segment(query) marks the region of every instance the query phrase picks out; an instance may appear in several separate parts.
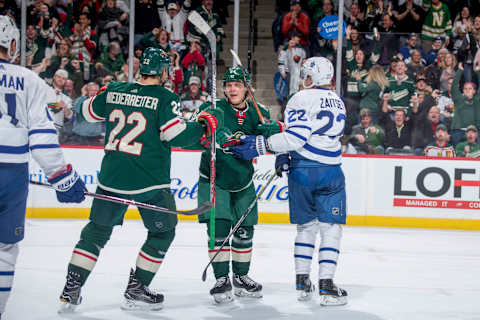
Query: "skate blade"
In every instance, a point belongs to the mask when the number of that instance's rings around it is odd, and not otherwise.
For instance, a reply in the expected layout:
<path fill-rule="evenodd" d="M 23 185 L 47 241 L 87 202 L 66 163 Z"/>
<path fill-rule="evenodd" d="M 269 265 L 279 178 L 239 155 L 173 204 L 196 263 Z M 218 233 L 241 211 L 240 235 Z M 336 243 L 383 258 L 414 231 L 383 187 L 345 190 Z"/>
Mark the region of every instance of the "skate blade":
<path fill-rule="evenodd" d="M 59 310 L 57 312 L 60 314 L 65 314 L 74 313 L 74 312 L 78 305 L 76 305 L 66 302 L 68 301 L 61 300 L 61 302 Z"/>
<path fill-rule="evenodd" d="M 233 297 L 231 293 L 231 291 L 228 291 L 224 293 L 217 293 L 212 295 L 216 304 L 227 304 L 233 302 Z"/>
<path fill-rule="evenodd" d="M 121 309 L 125 311 L 158 311 L 162 309 L 163 307 L 163 303 L 150 304 L 148 303 L 133 300 L 125 299 L 121 306 Z"/>
<path fill-rule="evenodd" d="M 301 289 L 297 289 L 298 293 L 297 300 L 300 301 L 310 301 L 315 290 L 315 286 L 312 284 L 309 289 L 308 291 L 304 290 L 304 287 L 296 287 Z"/>
<path fill-rule="evenodd" d="M 262 291 L 250 292 L 243 288 L 235 288 L 234 290 L 234 294 L 239 297 L 256 298 L 262 298 L 263 296 L 263 295 Z"/>
<path fill-rule="evenodd" d="M 339 306 L 346 305 L 347 303 L 347 297 L 345 296 L 341 296 L 337 297 L 329 295 L 320 295 L 320 299 L 319 301 L 320 305 L 325 306 Z"/>
<path fill-rule="evenodd" d="M 303 290 L 299 292 L 298 293 L 297 300 L 300 301 L 310 301 L 312 297 L 312 292 L 303 291 Z"/>

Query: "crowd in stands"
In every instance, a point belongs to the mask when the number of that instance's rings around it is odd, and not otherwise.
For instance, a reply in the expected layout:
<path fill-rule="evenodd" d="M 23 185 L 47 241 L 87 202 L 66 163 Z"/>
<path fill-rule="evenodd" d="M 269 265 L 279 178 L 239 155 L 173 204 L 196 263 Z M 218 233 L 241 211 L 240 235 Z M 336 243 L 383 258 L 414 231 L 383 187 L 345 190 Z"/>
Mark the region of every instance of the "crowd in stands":
<path fill-rule="evenodd" d="M 478 87 L 480 78 L 480 1 L 466 0 L 344 0 L 344 20 L 347 26 L 343 41 L 342 82 L 338 83 L 347 109 L 346 129 L 342 140 L 344 153 L 416 155 L 451 157 L 480 157 L 480 145 L 477 132 L 480 127 L 480 93 Z M 338 1 L 328 0 L 299 0 L 283 1 L 277 0 L 276 5 L 277 17 L 272 26 L 274 49 L 278 54 L 278 70 L 284 79 L 288 79 L 290 96 L 302 88 L 300 69 L 303 61 L 310 56 L 325 56 L 336 64 L 337 39 L 325 39 L 320 34 L 322 19 L 330 15 L 338 15 Z"/>
<path fill-rule="evenodd" d="M 480 79 L 480 2 L 470 0 L 344 0 L 344 19 L 347 26 L 342 47 L 343 67 L 340 87 L 347 109 L 346 130 L 342 139 L 345 153 L 376 154 L 399 154 L 480 157 L 478 130 L 480 126 L 480 94 L 477 89 Z M 61 143 L 103 144 L 104 125 L 86 123 L 79 111 L 82 102 L 111 81 L 128 81 L 128 64 L 129 0 L 28 0 L 27 4 L 26 65 L 43 78 L 51 87 L 49 107 L 60 134 Z M 221 51 L 224 34 L 222 26 L 226 23 L 228 0 L 135 0 L 135 31 L 133 69 L 133 79 L 139 80 L 139 59 L 144 49 L 151 46 L 165 49 L 171 57 L 171 68 L 165 86 L 182 97 L 182 114 L 188 116 L 207 99 L 210 86 L 208 72 L 210 53 L 206 38 L 187 21 L 188 11 L 195 10 L 207 20 L 217 36 L 217 53 Z M 278 55 L 278 70 L 283 78 L 288 79 L 289 96 L 301 89 L 300 70 L 303 61 L 310 56 L 324 56 L 336 63 L 338 39 L 324 39 L 319 32 L 319 22 L 327 16 L 338 14 L 338 2 L 331 0 L 277 0 L 276 10 L 277 16 L 272 26 L 274 48 Z M 0 0 L 0 14 L 8 14 L 20 25 L 20 0 Z"/>
<path fill-rule="evenodd" d="M 111 81 L 128 81 L 129 77 L 128 59 L 130 10 L 129 1 L 135 1 L 135 31 L 133 69 L 133 80 L 140 80 L 139 59 L 146 47 L 155 47 L 164 49 L 171 56 L 171 67 L 169 71 L 169 77 L 164 86 L 180 95 L 182 99 L 182 113 L 188 115 L 209 97 L 206 93 L 210 84 L 208 80 L 208 61 L 211 55 L 207 40 L 187 19 L 190 10 L 196 10 L 209 24 L 217 36 L 217 53 L 222 50 L 222 40 L 224 36 L 222 25 L 226 23 L 228 0 L 42 0 L 27 0 L 26 57 L 26 66 L 35 72 L 50 85 L 49 100 L 49 109 L 58 130 L 61 144 L 72 144 L 103 145 L 105 128 L 101 123 L 88 123 L 80 113 L 82 103 Z M 20 28 L 21 18 L 21 0 L 0 0 L 0 15 L 10 15 Z M 216 63 L 223 63 L 219 58 Z"/>

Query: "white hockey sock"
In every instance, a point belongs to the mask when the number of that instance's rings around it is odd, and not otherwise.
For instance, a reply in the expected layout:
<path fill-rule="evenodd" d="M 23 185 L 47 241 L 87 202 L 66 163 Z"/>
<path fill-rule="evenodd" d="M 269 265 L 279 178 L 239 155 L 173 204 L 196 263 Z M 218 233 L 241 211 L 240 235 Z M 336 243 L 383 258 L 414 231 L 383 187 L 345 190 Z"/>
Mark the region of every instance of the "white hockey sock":
<path fill-rule="evenodd" d="M 0 243 L 0 314 L 4 314 L 6 304 L 10 294 L 13 282 L 14 270 L 16 261 L 18 254 L 18 244 L 8 244 Z"/>
<path fill-rule="evenodd" d="M 319 279 L 333 279 L 336 270 L 341 238 L 342 236 L 342 226 L 338 224 L 320 223 L 321 244 L 319 251 Z"/>
<path fill-rule="evenodd" d="M 318 231 L 318 221 L 314 220 L 305 224 L 297 225 L 297 235 L 295 239 L 294 257 L 295 263 L 295 268 L 296 274 L 308 274 L 310 273 L 312 257 L 314 252 L 316 236 Z"/>

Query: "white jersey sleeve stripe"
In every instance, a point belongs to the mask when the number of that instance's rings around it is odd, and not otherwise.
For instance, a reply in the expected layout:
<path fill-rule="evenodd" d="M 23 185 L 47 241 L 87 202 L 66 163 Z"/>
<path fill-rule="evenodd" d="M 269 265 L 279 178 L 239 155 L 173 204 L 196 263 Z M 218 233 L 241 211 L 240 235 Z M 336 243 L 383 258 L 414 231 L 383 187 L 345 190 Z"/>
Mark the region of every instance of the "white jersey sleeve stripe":
<path fill-rule="evenodd" d="M 304 125 L 294 125 L 287 127 L 290 129 L 295 128 L 306 129 L 310 131 L 311 131 L 311 127 Z"/>
<path fill-rule="evenodd" d="M 319 155 L 329 157 L 337 157 L 341 155 L 341 149 L 334 151 L 329 151 L 316 148 L 311 145 L 307 143 L 307 144 L 304 145 L 304 149 L 308 150 L 310 152 Z"/>
<path fill-rule="evenodd" d="M 30 146 L 30 150 L 41 149 L 45 149 L 60 148 L 60 145 L 58 144 L 37 144 L 39 145 Z"/>
<path fill-rule="evenodd" d="M 285 131 L 285 132 L 294 136 L 306 142 L 307 142 L 308 139 L 301 135 L 295 132 L 288 129 L 286 130 Z"/>
<path fill-rule="evenodd" d="M 23 154 L 28 152 L 28 144 L 20 146 L 8 146 L 0 145 L 0 153 L 13 154 Z"/>
<path fill-rule="evenodd" d="M 93 112 L 92 103 L 96 96 L 91 98 L 84 101 L 82 105 L 82 113 L 85 119 L 89 122 L 100 122 L 106 120 Z"/>
<path fill-rule="evenodd" d="M 160 129 L 160 140 L 165 141 L 170 141 L 183 132 L 187 127 L 187 125 L 182 119 L 178 118 L 174 118 L 164 124 Z"/>
<path fill-rule="evenodd" d="M 44 133 L 57 134 L 57 131 L 54 129 L 33 129 L 35 130 L 30 130 L 28 134 L 30 136 L 34 134 L 42 134 Z"/>

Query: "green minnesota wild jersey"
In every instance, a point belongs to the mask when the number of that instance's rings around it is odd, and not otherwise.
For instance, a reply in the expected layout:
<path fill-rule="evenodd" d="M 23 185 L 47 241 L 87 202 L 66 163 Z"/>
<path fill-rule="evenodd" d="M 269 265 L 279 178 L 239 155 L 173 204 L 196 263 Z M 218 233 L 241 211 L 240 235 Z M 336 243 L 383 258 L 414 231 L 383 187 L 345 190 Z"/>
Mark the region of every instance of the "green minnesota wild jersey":
<path fill-rule="evenodd" d="M 251 183 L 254 171 L 253 165 L 251 160 L 245 160 L 236 158 L 230 153 L 221 149 L 217 149 L 216 162 L 216 185 L 221 188 L 228 191 L 239 191 L 245 188 Z M 247 99 L 247 108 L 240 110 L 235 109 L 225 98 L 217 100 L 216 108 L 222 109 L 224 113 L 224 128 L 228 130 L 234 135 L 258 135 L 261 133 L 256 129 L 260 123 L 260 119 L 252 102 Z M 205 150 L 202 154 L 200 166 L 200 177 L 209 179 L 210 175 L 210 152 Z M 263 118 L 270 119 L 269 111 L 265 108 L 259 105 Z M 210 106 L 211 102 L 205 102 L 201 108 L 202 110 Z"/>
<path fill-rule="evenodd" d="M 205 130 L 198 122 L 186 122 L 180 118 L 180 101 L 177 95 L 158 85 L 143 85 L 139 83 L 113 82 L 91 99 L 87 100 L 82 107 L 82 112 L 87 121 L 93 122 L 100 121 L 106 121 L 105 151 L 98 180 L 98 184 L 102 189 L 113 192 L 125 194 L 138 194 L 158 189 L 170 187 L 171 146 L 182 147 L 197 143 Z"/>
<path fill-rule="evenodd" d="M 390 77 L 389 80 L 389 86 L 384 91 L 390 93 L 390 98 L 388 102 L 393 108 L 397 107 L 401 107 L 409 110 L 411 96 L 415 93 L 416 88 L 411 78 L 406 77 L 399 83 L 396 77 Z"/>

